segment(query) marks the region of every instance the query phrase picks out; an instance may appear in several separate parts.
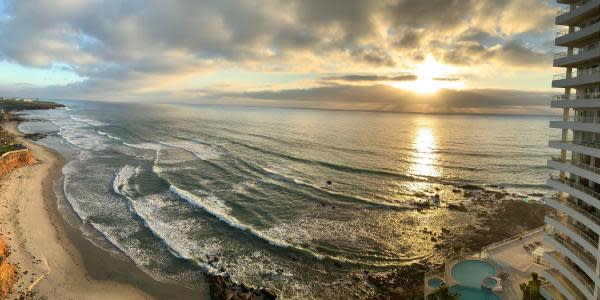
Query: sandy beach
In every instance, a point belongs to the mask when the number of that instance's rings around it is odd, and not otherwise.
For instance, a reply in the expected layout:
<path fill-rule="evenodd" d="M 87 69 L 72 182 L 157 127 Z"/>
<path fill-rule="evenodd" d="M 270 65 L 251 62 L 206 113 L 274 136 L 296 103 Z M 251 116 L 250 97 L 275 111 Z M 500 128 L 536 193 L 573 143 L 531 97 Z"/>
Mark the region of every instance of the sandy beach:
<path fill-rule="evenodd" d="M 53 178 L 60 172 L 62 162 L 58 155 L 50 150 L 21 138 L 17 139 L 32 150 L 36 163 L 31 166 L 20 168 L 1 178 L 0 197 L 0 212 L 1 218 L 0 231 L 11 252 L 8 261 L 17 266 L 19 278 L 8 298 L 12 299 L 28 292 L 36 298 L 59 299 L 153 299 L 153 296 L 132 285 L 111 280 L 99 280 L 92 278 L 85 266 L 80 252 L 67 235 L 63 221 L 57 214 L 52 187 Z M 4 127 L 9 131 L 19 136 L 15 123 L 7 123 Z"/>

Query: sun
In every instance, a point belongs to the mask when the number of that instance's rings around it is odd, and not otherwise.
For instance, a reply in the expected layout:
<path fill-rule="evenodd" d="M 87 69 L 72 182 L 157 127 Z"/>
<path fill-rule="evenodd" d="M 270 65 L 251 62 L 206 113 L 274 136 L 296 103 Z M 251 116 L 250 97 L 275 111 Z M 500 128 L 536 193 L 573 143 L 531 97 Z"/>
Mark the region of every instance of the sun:
<path fill-rule="evenodd" d="M 417 80 L 413 81 L 397 82 L 391 82 L 390 85 L 394 87 L 409 90 L 418 93 L 426 94 L 427 93 L 434 93 L 441 89 L 459 89 L 463 87 L 463 83 L 459 80 L 447 77 L 457 72 L 453 67 L 439 63 L 429 55 L 424 61 L 415 67 L 414 73 L 417 77 Z"/>

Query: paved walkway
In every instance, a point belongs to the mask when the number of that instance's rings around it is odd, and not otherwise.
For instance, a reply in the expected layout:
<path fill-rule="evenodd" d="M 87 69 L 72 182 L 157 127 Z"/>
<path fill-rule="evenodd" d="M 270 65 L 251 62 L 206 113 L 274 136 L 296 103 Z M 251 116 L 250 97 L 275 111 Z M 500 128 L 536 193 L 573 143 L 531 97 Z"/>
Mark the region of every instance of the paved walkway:
<path fill-rule="evenodd" d="M 519 284 L 529 280 L 532 272 L 536 272 L 539 274 L 546 268 L 545 266 L 534 262 L 534 258 L 532 253 L 536 247 L 531 247 L 528 251 L 523 246 L 529 246 L 536 242 L 541 243 L 541 246 L 547 251 L 553 251 L 552 247 L 545 243 L 543 237 L 547 232 L 541 231 L 534 234 L 510 242 L 493 249 L 487 251 L 487 260 L 495 265 L 498 273 L 505 272 L 511 276 L 503 283 L 504 292 L 500 294 L 503 299 L 521 299 L 522 295 Z"/>

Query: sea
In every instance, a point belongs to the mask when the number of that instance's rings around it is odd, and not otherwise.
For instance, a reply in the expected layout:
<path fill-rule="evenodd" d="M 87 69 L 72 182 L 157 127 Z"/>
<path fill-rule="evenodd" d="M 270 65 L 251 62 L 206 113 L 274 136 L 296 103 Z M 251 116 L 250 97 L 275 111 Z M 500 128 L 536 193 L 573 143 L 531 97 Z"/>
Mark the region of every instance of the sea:
<path fill-rule="evenodd" d="M 423 212 L 422 203 L 437 192 L 443 200 L 454 200 L 452 190 L 465 185 L 502 188 L 515 195 L 546 194 L 550 192 L 544 183 L 549 173 L 546 162 L 553 152 L 547 145 L 549 139 L 558 139 L 560 132 L 547 128 L 552 116 L 448 115 L 324 110 L 210 105 L 117 103 L 82 101 L 61 101 L 67 108 L 23 112 L 28 120 L 18 125 L 21 132 L 46 134 L 38 142 L 59 152 L 67 161 L 54 185 L 58 206 L 65 219 L 99 247 L 126 256 L 142 270 L 159 281 L 177 282 L 190 289 L 199 284 L 204 272 L 229 275 L 237 281 L 250 285 L 270 287 L 285 298 L 335 298 L 367 291 L 368 285 L 361 286 L 352 275 L 365 270 L 385 270 L 440 258 L 433 241 L 420 231 L 433 223 L 451 226 L 456 220 L 443 218 L 436 209 Z"/>

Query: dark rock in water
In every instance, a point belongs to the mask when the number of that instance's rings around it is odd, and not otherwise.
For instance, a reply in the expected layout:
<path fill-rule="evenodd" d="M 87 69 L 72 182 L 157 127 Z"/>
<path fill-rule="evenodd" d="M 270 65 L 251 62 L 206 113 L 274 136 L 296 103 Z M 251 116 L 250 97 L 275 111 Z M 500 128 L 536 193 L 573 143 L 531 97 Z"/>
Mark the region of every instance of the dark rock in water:
<path fill-rule="evenodd" d="M 330 186 L 334 183 L 333 182 L 329 180 L 325 183 L 329 186 Z"/>
<path fill-rule="evenodd" d="M 455 188 L 451 190 L 453 191 L 451 192 L 458 193 L 459 193 L 463 190 Z"/>
<path fill-rule="evenodd" d="M 467 212 L 467 208 L 462 204 L 449 204 L 448 207 L 449 210 L 459 211 L 463 212 Z"/>
<path fill-rule="evenodd" d="M 479 186 L 474 185 L 470 184 L 466 184 L 461 186 L 463 189 L 472 190 L 480 190 L 483 189 Z"/>
<path fill-rule="evenodd" d="M 234 283 L 230 276 L 205 274 L 205 280 L 209 286 L 209 291 L 211 299 L 220 300 L 264 300 L 277 299 L 277 294 L 269 289 L 267 288 L 260 288 L 248 287 L 243 284 Z"/>
<path fill-rule="evenodd" d="M 38 133 L 33 133 L 31 134 L 25 134 L 24 136 L 25 138 L 33 141 L 37 141 L 42 139 L 48 136 L 46 134 Z"/>

